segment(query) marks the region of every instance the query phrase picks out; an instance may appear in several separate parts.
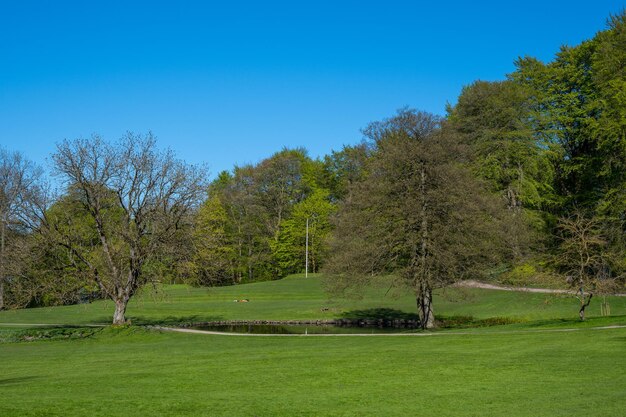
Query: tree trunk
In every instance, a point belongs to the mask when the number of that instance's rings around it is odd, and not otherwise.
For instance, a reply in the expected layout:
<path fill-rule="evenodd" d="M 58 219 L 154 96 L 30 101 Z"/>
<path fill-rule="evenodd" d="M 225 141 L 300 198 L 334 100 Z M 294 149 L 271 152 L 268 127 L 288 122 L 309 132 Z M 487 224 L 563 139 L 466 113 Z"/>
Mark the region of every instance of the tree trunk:
<path fill-rule="evenodd" d="M 420 324 L 423 329 L 429 329 L 434 327 L 434 317 L 432 309 L 432 291 L 430 287 L 428 278 L 429 274 L 427 267 L 427 257 L 429 232 L 428 211 L 428 205 L 426 195 L 426 172 L 424 164 L 422 162 L 420 174 L 421 204 L 421 227 L 420 257 L 421 259 L 420 266 L 421 270 L 419 280 L 418 308 L 420 319 Z"/>
<path fill-rule="evenodd" d="M 125 316 L 125 312 L 127 307 L 128 301 L 127 299 L 115 299 L 115 311 L 113 317 L 113 325 L 123 325 L 126 323 Z"/>
<path fill-rule="evenodd" d="M 585 321 L 585 310 L 587 306 L 589 306 L 591 300 L 593 296 L 593 292 L 592 294 L 591 292 L 585 303 L 585 301 L 584 294 L 581 288 L 581 293 L 582 297 L 581 302 L 581 306 L 579 310 L 579 316 L 581 321 Z"/>
<path fill-rule="evenodd" d="M 432 290 L 429 288 L 422 288 L 417 298 L 418 312 L 420 320 L 420 327 L 423 329 L 430 329 L 435 327 L 435 323 L 433 310 L 432 305 Z"/>

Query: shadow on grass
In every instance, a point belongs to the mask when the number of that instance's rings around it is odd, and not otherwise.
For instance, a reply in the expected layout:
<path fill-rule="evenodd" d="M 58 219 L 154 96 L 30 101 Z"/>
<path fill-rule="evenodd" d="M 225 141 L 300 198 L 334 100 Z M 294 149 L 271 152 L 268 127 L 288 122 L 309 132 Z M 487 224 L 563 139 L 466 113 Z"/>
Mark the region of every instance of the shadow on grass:
<path fill-rule="evenodd" d="M 389 321 L 398 320 L 407 320 L 416 321 L 420 319 L 416 313 L 408 313 L 403 311 L 387 308 L 372 308 L 374 309 L 358 310 L 353 310 L 342 313 L 341 318 L 356 320 L 356 319 L 371 320 L 385 320 Z"/>
<path fill-rule="evenodd" d="M 188 325 L 201 322 L 219 321 L 223 320 L 223 316 L 209 316 L 192 315 L 188 316 L 171 316 L 163 318 L 159 318 L 133 317 L 130 318 L 133 325 L 148 326 L 163 326 L 184 325 Z"/>
<path fill-rule="evenodd" d="M 495 317 L 484 319 L 477 319 L 471 316 L 438 316 L 436 318 L 437 327 L 444 329 L 459 328 L 457 329 L 467 328 L 490 327 L 495 326 L 515 324 L 522 321 L 506 317 Z"/>
<path fill-rule="evenodd" d="M 438 328 L 470 328 L 500 326 L 508 326 L 507 329 L 526 329 L 530 330 L 553 329 L 565 328 L 568 329 L 579 329 L 617 325 L 626 325 L 626 316 L 593 317 L 587 318 L 584 322 L 575 317 L 531 320 L 526 318 L 496 317 L 481 319 L 476 319 L 471 316 L 436 316 Z"/>
<path fill-rule="evenodd" d="M 16 377 L 12 378 L 0 379 L 0 386 L 11 385 L 20 384 L 28 382 L 39 377 L 35 376 L 26 376 L 22 377 Z"/>
<path fill-rule="evenodd" d="M 626 315 L 616 315 L 612 316 L 588 317 L 583 321 L 576 317 L 560 318 L 537 320 L 524 322 L 524 327 L 534 328 L 549 327 L 597 327 L 608 326 L 616 324 L 626 324 Z"/>
<path fill-rule="evenodd" d="M 16 329 L 13 331 L 4 332 L 0 337 L 0 343 L 25 342 L 31 342 L 45 340 L 55 340 L 84 339 L 89 338 L 95 335 L 104 329 L 104 327 L 98 326 L 80 326 L 58 326 L 42 327 L 26 329 Z"/>

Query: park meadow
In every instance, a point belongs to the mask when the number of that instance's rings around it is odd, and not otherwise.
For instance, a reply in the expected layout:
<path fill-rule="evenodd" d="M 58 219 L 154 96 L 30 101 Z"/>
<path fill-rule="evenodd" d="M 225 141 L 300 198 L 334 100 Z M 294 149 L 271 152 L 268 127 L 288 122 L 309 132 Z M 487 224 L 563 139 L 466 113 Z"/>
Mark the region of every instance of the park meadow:
<path fill-rule="evenodd" d="M 210 174 L 205 165 L 189 163 L 158 143 L 156 132 L 128 132 L 116 141 L 97 134 L 58 141 L 45 169 L 20 152 L 0 147 L 0 416 L 411 416 L 626 416 L 626 55 L 626 11 L 608 17 L 606 27 L 579 45 L 563 46 L 549 62 L 522 56 L 502 81 L 477 81 L 465 86 L 443 116 L 407 107 L 362 127 L 362 141 L 314 158 L 304 147 L 285 147 L 261 161 Z"/>

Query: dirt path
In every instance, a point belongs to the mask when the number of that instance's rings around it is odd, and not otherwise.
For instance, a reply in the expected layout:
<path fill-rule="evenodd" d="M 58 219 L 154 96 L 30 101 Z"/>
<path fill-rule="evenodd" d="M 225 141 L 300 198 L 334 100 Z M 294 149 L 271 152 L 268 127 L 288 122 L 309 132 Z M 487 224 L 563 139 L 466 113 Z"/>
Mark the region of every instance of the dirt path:
<path fill-rule="evenodd" d="M 563 294 L 567 294 L 574 295 L 576 292 L 572 290 L 560 289 L 535 288 L 527 287 L 518 287 L 502 286 L 493 284 L 485 283 L 473 280 L 467 280 L 465 281 L 461 281 L 453 285 L 456 286 L 470 288 L 477 288 L 493 290 L 510 291 L 523 292 L 540 293 Z M 611 294 L 611 296 L 626 297 L 626 294 Z"/>
<path fill-rule="evenodd" d="M 489 335 L 512 334 L 545 333 L 555 333 L 570 332 L 590 330 L 598 330 L 621 329 L 626 328 L 626 325 L 612 325 L 608 326 L 579 328 L 568 328 L 546 329 L 501 331 L 485 332 L 435 332 L 431 333 L 427 332 L 421 333 L 375 333 L 353 334 L 343 333 L 345 334 L 265 334 L 235 333 L 211 331 L 200 330 L 184 328 L 177 328 L 156 326 L 151 328 L 163 331 L 194 334 L 212 335 L 242 337 L 429 337 L 434 336 L 465 335 L 469 336 L 474 335 Z"/>

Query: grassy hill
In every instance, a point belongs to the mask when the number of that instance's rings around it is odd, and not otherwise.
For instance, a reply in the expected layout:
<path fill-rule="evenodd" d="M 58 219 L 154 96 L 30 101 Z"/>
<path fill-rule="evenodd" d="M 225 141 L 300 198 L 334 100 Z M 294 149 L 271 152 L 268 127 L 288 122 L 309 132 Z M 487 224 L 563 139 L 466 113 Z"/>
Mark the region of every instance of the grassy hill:
<path fill-rule="evenodd" d="M 438 294 L 435 306 L 440 317 L 470 315 L 477 318 L 508 317 L 524 322 L 481 329 L 442 331 L 423 337 L 237 337 L 160 332 L 143 327 L 18 330 L 20 341 L 0 342 L 0 416 L 9 416 L 350 416 L 395 416 L 418 415 L 458 416 L 621 415 L 626 407 L 626 328 L 596 329 L 596 325 L 625 324 L 626 307 L 624 298 L 611 298 L 612 317 L 599 318 L 599 305 L 592 303 L 589 322 L 581 326 L 576 321 L 576 302 L 572 297 L 499 291 L 454 289 Z M 212 289 L 166 286 L 157 297 L 147 293 L 133 301 L 128 312 L 134 323 L 197 321 L 216 319 L 273 319 L 330 318 L 385 308 L 407 313 L 415 311 L 412 297 L 390 297 L 384 284 L 368 290 L 361 300 L 329 299 L 321 289 L 320 277 L 295 276 L 279 281 Z M 0 323 L 59 323 L 82 324 L 108 322 L 113 308 L 107 301 L 85 305 L 0 312 Z M 250 299 L 250 303 L 232 303 L 241 297 Z M 1 332 L 17 334 L 6 325 Z M 44 333 L 49 340 L 37 338 Z"/>
<path fill-rule="evenodd" d="M 399 296 L 390 291 L 385 280 L 364 292 L 360 299 L 333 298 L 324 292 L 322 286 L 322 277 L 295 275 L 281 280 L 218 288 L 196 288 L 180 285 L 165 286 L 155 292 L 148 290 L 131 300 L 126 316 L 134 323 L 176 323 L 196 321 L 227 320 L 273 320 L 328 319 L 359 314 L 376 314 L 376 309 L 396 310 L 400 314 L 416 314 L 415 299 L 407 294 Z M 453 288 L 437 291 L 435 295 L 435 314 L 440 318 L 459 316 L 471 316 L 477 319 L 486 319 L 496 317 L 510 318 L 519 321 L 529 321 L 577 318 L 577 305 L 574 297 L 561 295 Z M 90 304 L 45 308 L 26 309 L 0 312 L 0 323 L 109 324 L 114 307 L 109 301 L 98 301 Z M 614 316 L 626 316 L 626 297 L 610 297 L 611 311 Z M 588 318 L 600 316 L 600 299 L 594 299 L 588 310 Z M 250 303 L 233 303 L 237 299 L 249 299 Z"/>

